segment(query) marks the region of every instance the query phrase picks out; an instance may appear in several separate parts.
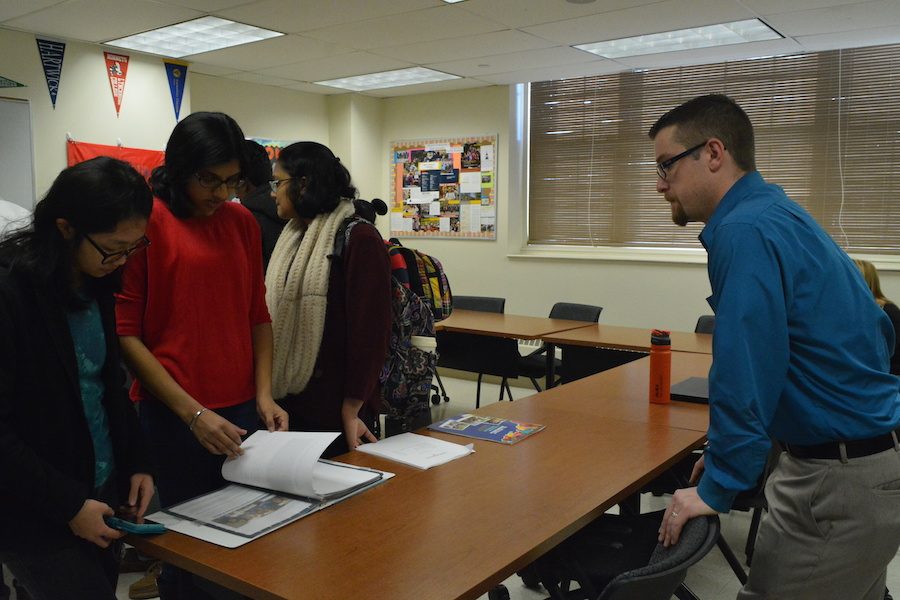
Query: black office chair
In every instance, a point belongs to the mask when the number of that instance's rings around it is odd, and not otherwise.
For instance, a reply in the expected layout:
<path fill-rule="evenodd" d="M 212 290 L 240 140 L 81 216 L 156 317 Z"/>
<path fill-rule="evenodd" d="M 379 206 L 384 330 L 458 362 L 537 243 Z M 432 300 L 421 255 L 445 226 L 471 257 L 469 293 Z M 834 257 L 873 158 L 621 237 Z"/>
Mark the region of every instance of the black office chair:
<path fill-rule="evenodd" d="M 482 379 L 485 374 L 501 377 L 500 401 L 506 392 L 511 402 L 512 395 L 507 379 L 518 377 L 518 361 L 520 357 L 516 340 L 512 339 L 454 332 L 437 331 L 438 366 L 453 369 L 477 373 L 476 408 L 480 407 L 480 392 Z M 454 309 L 499 313 L 504 313 L 505 299 L 501 298 L 456 295 L 454 299 Z"/>
<path fill-rule="evenodd" d="M 688 569 L 703 558 L 715 544 L 721 531 L 718 516 L 699 517 L 688 521 L 683 529 L 677 544 L 666 548 L 657 542 L 658 530 L 664 511 L 633 516 L 605 514 L 578 532 L 536 561 L 534 566 L 541 582 L 554 600 L 669 600 L 673 595 L 682 600 L 697 598 L 683 583 Z"/>
<path fill-rule="evenodd" d="M 549 316 L 550 318 L 589 322 L 598 322 L 603 309 L 599 306 L 561 302 L 553 304 Z M 542 347 L 521 358 L 519 362 L 518 373 L 522 376 L 528 377 L 537 391 L 543 391 L 537 380 L 546 375 L 546 360 L 547 346 L 543 345 Z M 554 370 L 561 378 L 562 361 L 554 357 Z"/>
<path fill-rule="evenodd" d="M 711 334 L 714 332 L 715 322 L 715 315 L 703 315 L 699 317 L 695 327 L 695 333 Z"/>

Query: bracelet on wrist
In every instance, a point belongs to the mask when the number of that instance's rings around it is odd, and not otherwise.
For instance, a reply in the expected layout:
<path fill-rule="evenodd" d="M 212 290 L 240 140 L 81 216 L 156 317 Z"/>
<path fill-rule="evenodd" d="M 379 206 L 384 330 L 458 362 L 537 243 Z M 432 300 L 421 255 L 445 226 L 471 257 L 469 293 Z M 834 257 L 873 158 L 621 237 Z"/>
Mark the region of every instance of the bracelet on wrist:
<path fill-rule="evenodd" d="M 188 430 L 192 432 L 195 425 L 199 418 L 203 413 L 207 411 L 207 408 L 202 408 L 196 412 L 191 419 Z"/>

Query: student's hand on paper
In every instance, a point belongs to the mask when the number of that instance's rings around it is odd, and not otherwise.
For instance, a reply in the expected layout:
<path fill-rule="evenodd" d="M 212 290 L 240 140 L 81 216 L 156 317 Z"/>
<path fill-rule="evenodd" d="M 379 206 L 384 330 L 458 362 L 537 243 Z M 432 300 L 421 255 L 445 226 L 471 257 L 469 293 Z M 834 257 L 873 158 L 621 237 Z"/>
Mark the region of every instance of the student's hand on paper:
<path fill-rule="evenodd" d="M 705 455 L 701 455 L 698 461 L 694 464 L 690 478 L 689 483 L 692 484 L 697 484 L 705 468 Z"/>
<path fill-rule="evenodd" d="M 75 535 L 88 541 L 102 548 L 107 548 L 111 542 L 123 536 L 125 533 L 111 528 L 104 521 L 104 516 L 113 516 L 115 511 L 105 503 L 91 499 L 87 499 L 80 510 L 68 523 L 70 528 Z"/>
<path fill-rule="evenodd" d="M 713 515 L 717 512 L 706 504 L 699 495 L 696 487 L 675 490 L 671 503 L 666 509 L 659 531 L 658 541 L 666 548 L 677 543 L 684 525 L 691 519 L 705 515 Z"/>
<path fill-rule="evenodd" d="M 363 401 L 346 397 L 342 406 L 342 421 L 344 433 L 348 446 L 351 450 L 357 448 L 365 440 L 372 442 L 378 442 L 377 438 L 371 432 L 358 416 Z"/>
<path fill-rule="evenodd" d="M 257 411 L 260 418 L 265 425 L 268 431 L 288 431 L 288 413 L 270 397 L 266 398 L 261 397 L 257 399 Z"/>
<path fill-rule="evenodd" d="M 154 493 L 154 486 L 152 476 L 145 473 L 134 473 L 130 479 L 130 488 L 127 501 L 128 503 L 119 507 L 118 512 L 119 516 L 128 520 L 133 520 L 138 523 L 143 523 L 143 517 L 151 500 Z"/>
<path fill-rule="evenodd" d="M 241 436 L 246 435 L 247 431 L 235 425 L 211 410 L 205 410 L 197 419 L 194 424 L 193 433 L 198 440 L 210 453 L 220 455 L 224 454 L 231 458 L 244 454 L 241 445 Z"/>

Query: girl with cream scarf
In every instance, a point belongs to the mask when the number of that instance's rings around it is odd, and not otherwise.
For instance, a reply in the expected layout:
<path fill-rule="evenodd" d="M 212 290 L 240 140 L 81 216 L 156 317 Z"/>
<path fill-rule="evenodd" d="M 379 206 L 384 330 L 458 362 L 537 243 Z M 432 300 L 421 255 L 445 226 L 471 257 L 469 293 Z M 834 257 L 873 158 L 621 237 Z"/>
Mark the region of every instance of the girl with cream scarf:
<path fill-rule="evenodd" d="M 273 395 L 288 413 L 291 430 L 340 431 L 344 434 L 325 453 L 330 457 L 376 439 L 372 432 L 380 403 L 379 374 L 387 354 L 391 320 L 389 257 L 376 227 L 363 223 L 355 225 L 340 258 L 332 257 L 336 236 L 345 220 L 354 214 L 353 199 L 358 195 L 347 170 L 327 147 L 314 142 L 298 142 L 283 149 L 273 171 L 272 189 L 279 217 L 290 220 L 277 241 L 266 275 L 267 300 L 274 330 Z"/>

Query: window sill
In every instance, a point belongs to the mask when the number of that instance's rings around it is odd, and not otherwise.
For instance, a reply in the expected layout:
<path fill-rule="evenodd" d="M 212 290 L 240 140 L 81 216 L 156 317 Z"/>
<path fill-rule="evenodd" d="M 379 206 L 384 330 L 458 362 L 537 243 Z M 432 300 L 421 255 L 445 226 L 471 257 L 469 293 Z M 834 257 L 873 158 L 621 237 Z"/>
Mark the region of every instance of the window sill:
<path fill-rule="evenodd" d="M 558 246 L 529 246 L 507 255 L 511 259 L 573 260 L 588 261 L 623 261 L 632 262 L 655 263 L 706 264 L 708 258 L 704 249 L 627 248 L 607 247 L 577 248 Z"/>

